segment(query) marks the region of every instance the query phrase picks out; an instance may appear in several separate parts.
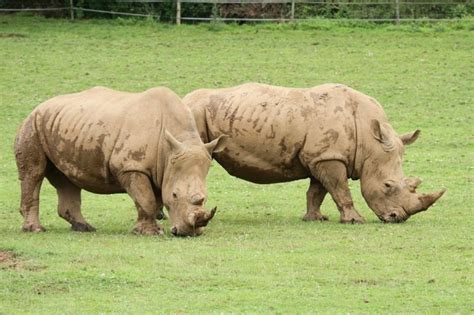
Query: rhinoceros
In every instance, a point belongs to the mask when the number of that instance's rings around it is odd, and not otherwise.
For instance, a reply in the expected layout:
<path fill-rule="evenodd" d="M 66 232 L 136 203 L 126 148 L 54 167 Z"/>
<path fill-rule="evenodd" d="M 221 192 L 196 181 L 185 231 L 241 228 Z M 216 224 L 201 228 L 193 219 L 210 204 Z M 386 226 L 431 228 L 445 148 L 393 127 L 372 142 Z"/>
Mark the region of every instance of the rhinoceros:
<path fill-rule="evenodd" d="M 362 195 L 373 212 L 384 222 L 403 222 L 411 216 L 426 209 L 442 196 L 445 189 L 429 194 L 418 194 L 415 190 L 422 180 L 416 178 L 405 178 L 402 169 L 404 146 L 414 142 L 420 134 L 419 130 L 399 136 L 390 125 L 380 104 L 374 99 L 342 84 L 326 84 L 310 88 L 287 88 L 255 83 L 249 83 L 234 87 L 219 89 L 199 89 L 185 96 L 182 101 L 191 108 L 201 137 L 206 143 L 227 134 L 226 148 L 215 155 L 215 159 L 229 174 L 251 182 L 266 184 L 310 178 L 310 184 L 307 193 L 307 210 L 303 219 L 308 221 L 329 219 L 321 213 L 320 207 L 327 192 L 332 196 L 340 213 L 340 223 L 362 223 L 366 220 L 355 210 L 347 179 L 360 179 Z"/>
<path fill-rule="evenodd" d="M 168 211 L 172 226 L 171 231 L 173 235 L 195 236 L 200 234 L 215 212 L 215 208 L 209 212 L 203 208 L 207 197 L 205 181 L 211 162 L 211 155 L 223 149 L 223 143 L 217 138 L 206 145 L 201 141 L 192 114 L 175 93 L 165 87 L 153 88 L 141 93 L 128 93 L 97 86 L 82 92 L 55 97 L 41 104 L 24 120 L 17 134 L 14 148 L 21 186 L 21 199 L 20 212 L 24 218 L 23 231 L 44 232 L 39 220 L 39 193 L 44 176 L 56 188 L 58 196 L 58 215 L 71 224 L 72 231 L 92 231 L 96 230 L 81 215 L 81 189 L 100 194 L 128 193 L 135 203 L 139 217 L 134 228 L 134 233 L 149 235 L 163 234 L 163 230 L 155 221 L 164 204 Z"/>

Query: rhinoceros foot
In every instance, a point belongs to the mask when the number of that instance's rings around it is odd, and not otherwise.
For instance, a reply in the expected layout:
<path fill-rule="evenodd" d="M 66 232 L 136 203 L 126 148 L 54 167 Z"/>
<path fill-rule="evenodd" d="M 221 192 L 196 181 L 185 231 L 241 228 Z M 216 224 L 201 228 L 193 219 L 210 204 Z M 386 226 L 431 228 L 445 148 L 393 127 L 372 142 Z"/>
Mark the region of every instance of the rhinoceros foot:
<path fill-rule="evenodd" d="M 22 231 L 25 232 L 45 232 L 46 230 L 43 226 L 39 225 L 31 224 L 24 224 L 22 227 Z"/>
<path fill-rule="evenodd" d="M 307 212 L 303 218 L 303 221 L 327 221 L 330 219 L 325 215 L 321 214 L 320 212 L 310 211 L 308 212 Z"/>
<path fill-rule="evenodd" d="M 87 223 L 73 223 L 71 226 L 71 230 L 81 232 L 95 232 L 96 230 L 94 227 Z"/>
<path fill-rule="evenodd" d="M 165 233 L 164 232 L 162 228 L 158 226 L 156 222 L 150 222 L 146 221 L 148 222 L 137 222 L 132 232 L 135 234 L 140 235 L 162 235 Z"/>
<path fill-rule="evenodd" d="M 164 210 L 158 210 L 156 217 L 157 220 L 166 220 L 168 219 L 166 215 L 163 211 Z"/>
<path fill-rule="evenodd" d="M 348 212 L 350 213 L 345 213 L 341 215 L 340 221 L 341 223 L 350 224 L 361 224 L 365 223 L 365 219 L 356 212 Z"/>

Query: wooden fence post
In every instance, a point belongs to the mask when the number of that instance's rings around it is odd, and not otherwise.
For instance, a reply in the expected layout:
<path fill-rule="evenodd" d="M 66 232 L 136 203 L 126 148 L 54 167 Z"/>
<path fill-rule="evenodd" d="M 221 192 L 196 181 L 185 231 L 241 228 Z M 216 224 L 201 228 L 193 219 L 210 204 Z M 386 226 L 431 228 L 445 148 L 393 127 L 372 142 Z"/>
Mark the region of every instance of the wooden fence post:
<path fill-rule="evenodd" d="M 181 24 L 181 1 L 179 0 L 177 0 L 176 13 L 176 24 L 179 25 Z"/>
<path fill-rule="evenodd" d="M 294 21 L 295 7 L 295 0 L 291 0 L 291 15 L 290 17 L 291 21 Z"/>
<path fill-rule="evenodd" d="M 399 25 L 400 23 L 400 2 L 399 0 L 395 0 L 396 20 L 396 24 Z"/>
<path fill-rule="evenodd" d="M 70 9 L 70 17 L 71 21 L 74 21 L 74 11 L 73 0 L 71 0 L 69 1 L 70 7 L 69 5 Z"/>

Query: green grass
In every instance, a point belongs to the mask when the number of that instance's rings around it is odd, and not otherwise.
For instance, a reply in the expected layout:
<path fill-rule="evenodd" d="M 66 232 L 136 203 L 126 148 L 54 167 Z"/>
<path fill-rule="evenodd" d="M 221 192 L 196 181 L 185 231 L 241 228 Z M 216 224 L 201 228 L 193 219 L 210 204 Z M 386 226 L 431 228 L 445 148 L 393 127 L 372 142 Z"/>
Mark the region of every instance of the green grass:
<path fill-rule="evenodd" d="M 171 26 L 129 21 L 69 21 L 16 16 L 0 16 L 0 250 L 11 252 L 16 256 L 0 263 L 0 314 L 45 313 L 276 313 L 474 313 L 473 252 L 473 173 L 474 150 L 473 108 L 474 68 L 473 64 L 474 38 L 472 21 L 458 24 L 387 26 L 330 24 L 323 22 L 289 25 L 230 26 L 224 25 Z M 51 97 L 100 85 L 128 91 L 139 91 L 164 84 L 182 95 L 200 87 L 223 87 L 254 81 L 286 86 L 302 87 L 331 82 L 344 83 L 376 98 L 381 102 L 395 129 L 401 133 L 420 128 L 423 136 L 406 151 L 405 174 L 423 177 L 423 191 L 447 187 L 449 192 L 431 209 L 399 225 L 381 224 L 360 196 L 358 182 L 351 183 L 356 206 L 369 222 L 361 226 L 340 225 L 334 203 L 328 197 L 322 208 L 331 221 L 323 223 L 303 223 L 307 181 L 273 185 L 255 185 L 231 177 L 215 163 L 208 178 L 209 206 L 218 205 L 220 211 L 200 238 L 140 237 L 130 234 L 136 215 L 132 202 L 126 195 L 103 196 L 83 193 L 83 213 L 99 231 L 91 234 L 70 233 L 68 224 L 56 215 L 56 193 L 46 181 L 41 196 L 41 219 L 48 232 L 41 234 L 20 233 L 19 187 L 12 149 L 14 135 L 19 124 L 37 104 Z"/>

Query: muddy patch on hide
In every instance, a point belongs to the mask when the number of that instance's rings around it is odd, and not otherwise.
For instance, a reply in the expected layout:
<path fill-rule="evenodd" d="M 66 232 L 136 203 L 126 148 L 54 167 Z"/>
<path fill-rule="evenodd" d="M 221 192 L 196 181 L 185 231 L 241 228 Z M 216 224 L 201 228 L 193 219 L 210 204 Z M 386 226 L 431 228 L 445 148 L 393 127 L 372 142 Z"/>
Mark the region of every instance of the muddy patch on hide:
<path fill-rule="evenodd" d="M 354 97 L 349 97 L 344 103 L 345 108 L 351 110 L 353 112 L 354 112 L 358 109 L 358 105 L 359 105 L 357 101 L 352 98 Z"/>
<path fill-rule="evenodd" d="M 227 111 L 226 114 L 225 119 L 228 119 L 229 123 L 229 128 L 226 134 L 233 135 L 234 125 L 235 121 L 240 121 L 244 118 L 242 116 L 236 117 L 237 111 L 238 111 L 238 107 L 235 107 L 235 108 L 229 116 L 227 116 Z M 230 105 L 229 108 L 230 110 Z"/>
<path fill-rule="evenodd" d="M 316 93 L 310 93 L 310 95 L 313 100 L 314 104 L 319 105 L 323 105 L 321 104 L 326 103 L 329 98 L 328 93 L 320 93 L 322 94 Z"/>
<path fill-rule="evenodd" d="M 121 152 L 124 147 L 124 142 L 121 142 L 120 145 L 114 148 L 114 151 L 117 155 L 117 153 Z"/>
<path fill-rule="evenodd" d="M 141 147 L 138 151 L 129 151 L 128 154 L 128 158 L 130 158 L 138 162 L 142 161 L 146 157 L 146 153 L 147 145 L 143 146 L 145 147 Z"/>
<path fill-rule="evenodd" d="M 343 108 L 341 106 L 337 106 L 334 110 L 334 114 L 337 114 L 339 112 L 343 112 Z"/>
<path fill-rule="evenodd" d="M 269 134 L 266 135 L 266 138 L 269 139 L 273 139 L 277 136 L 276 135 L 273 125 L 271 125 L 270 128 L 271 129 Z"/>
<path fill-rule="evenodd" d="M 348 124 L 344 124 L 344 129 L 347 136 L 347 138 L 349 141 L 353 141 L 355 140 L 355 136 L 354 131 Z"/>
<path fill-rule="evenodd" d="M 332 129 L 330 129 L 323 133 L 325 137 L 321 140 L 324 142 L 325 142 L 333 144 L 336 142 L 339 136 L 339 134 L 336 130 Z"/>
<path fill-rule="evenodd" d="M 285 137 L 283 137 L 280 142 L 279 145 L 281 149 L 282 152 L 286 152 L 288 149 L 285 143 Z"/>
<path fill-rule="evenodd" d="M 256 119 L 252 122 L 253 124 L 253 129 L 256 129 L 258 123 L 260 118 L 256 117 L 258 118 Z M 249 123 L 251 120 L 250 118 L 250 120 Z"/>

